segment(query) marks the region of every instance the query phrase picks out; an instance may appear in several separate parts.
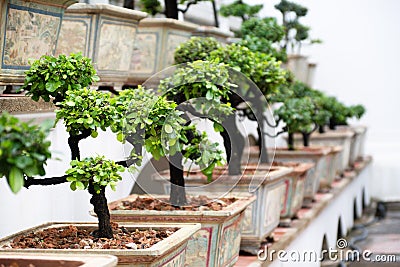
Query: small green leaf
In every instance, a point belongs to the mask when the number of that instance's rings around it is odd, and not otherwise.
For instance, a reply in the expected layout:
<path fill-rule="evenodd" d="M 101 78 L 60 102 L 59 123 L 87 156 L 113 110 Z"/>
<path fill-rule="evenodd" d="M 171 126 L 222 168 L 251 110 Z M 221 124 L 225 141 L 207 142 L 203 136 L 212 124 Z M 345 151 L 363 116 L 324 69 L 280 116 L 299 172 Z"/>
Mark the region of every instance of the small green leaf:
<path fill-rule="evenodd" d="M 167 124 L 164 126 L 164 128 L 165 132 L 169 134 L 173 132 L 173 129 L 171 125 Z"/>
<path fill-rule="evenodd" d="M 98 136 L 98 132 L 96 131 L 92 131 L 91 133 L 91 137 L 96 138 Z"/>
<path fill-rule="evenodd" d="M 24 179 L 22 171 L 18 168 L 16 167 L 12 167 L 9 174 L 8 181 L 10 187 L 13 193 L 15 193 L 19 192 L 21 188 L 22 188 L 24 183 Z"/>

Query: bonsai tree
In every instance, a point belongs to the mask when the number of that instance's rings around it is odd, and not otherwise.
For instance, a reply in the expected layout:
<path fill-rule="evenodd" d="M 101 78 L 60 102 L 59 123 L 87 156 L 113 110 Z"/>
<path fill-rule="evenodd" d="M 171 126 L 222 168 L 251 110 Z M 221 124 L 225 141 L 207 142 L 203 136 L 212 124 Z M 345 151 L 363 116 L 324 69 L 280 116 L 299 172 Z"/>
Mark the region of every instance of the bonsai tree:
<path fill-rule="evenodd" d="M 27 95 L 31 97 L 34 101 L 38 101 L 41 98 L 48 103 L 52 98 L 54 103 L 59 102 L 63 100 L 67 91 L 83 88 L 88 86 L 95 82 L 100 81 L 93 66 L 90 59 L 85 57 L 80 53 L 76 54 L 71 54 L 68 56 L 62 54 L 57 57 L 44 55 L 39 59 L 29 63 L 32 65 L 28 71 L 27 69 L 24 84 L 21 88 L 28 91 Z"/>
<path fill-rule="evenodd" d="M 231 103 L 232 107 L 240 111 L 251 120 L 257 120 L 258 124 L 260 155 L 260 161 L 263 163 L 269 162 L 264 140 L 265 122 L 270 125 L 275 126 L 267 121 L 263 114 L 268 105 L 262 100 L 269 99 L 272 95 L 276 94 L 282 84 L 286 83 L 286 71 L 280 68 L 280 62 L 273 57 L 269 55 L 257 52 L 253 52 L 246 47 L 235 44 L 231 44 L 212 52 L 208 58 L 210 61 L 223 62 L 229 66 L 239 71 L 255 84 L 251 85 L 246 82 L 235 89 L 236 93 L 231 93 L 229 102 Z M 240 156 L 243 150 L 244 141 L 241 142 L 237 141 L 235 146 Z M 251 109 L 247 105 L 239 110 L 240 104 L 245 102 L 251 105 Z M 234 122 L 230 123 L 235 126 Z M 246 97 L 239 97 L 240 95 Z"/>
<path fill-rule="evenodd" d="M 0 117 L 0 178 L 4 176 L 7 180 L 9 186 L 13 193 L 17 193 L 24 185 L 25 177 L 33 177 L 37 175 L 43 176 L 45 173 L 44 166 L 51 155 L 49 150 L 50 144 L 46 139 L 50 129 L 49 125 L 42 125 L 40 126 L 20 121 L 19 119 L 3 111 Z"/>
<path fill-rule="evenodd" d="M 213 37 L 192 37 L 185 42 L 181 43 L 176 49 L 174 53 L 175 64 L 179 64 L 196 61 L 197 60 L 206 60 L 211 52 L 221 48 L 221 44 Z"/>
<path fill-rule="evenodd" d="M 262 4 L 256 5 L 249 5 L 245 3 L 241 0 L 236 0 L 232 3 L 227 5 L 222 5 L 219 11 L 222 16 L 227 17 L 231 16 L 238 17 L 242 19 L 242 23 L 256 16 L 260 11 L 263 7 L 263 5 Z"/>
<path fill-rule="evenodd" d="M 248 47 L 250 50 L 264 53 L 266 54 L 270 54 L 279 60 L 286 62 L 287 58 L 285 50 L 278 50 L 280 43 L 284 35 L 284 31 L 283 27 L 278 24 L 275 18 L 267 17 L 262 19 L 258 18 L 252 18 L 243 22 L 240 31 L 240 35 L 242 38 L 239 44 Z"/>
<path fill-rule="evenodd" d="M 177 206 L 181 206 L 187 204 L 184 179 L 183 174 L 183 159 L 189 159 L 194 163 L 200 166 L 201 170 L 207 177 L 211 178 L 212 172 L 216 165 L 221 165 L 225 162 L 221 152 L 218 148 L 218 143 L 211 143 L 208 139 L 206 134 L 198 132 L 195 126 L 191 124 L 189 119 L 184 111 L 173 101 L 167 100 L 166 96 L 158 96 L 146 89 L 140 87 L 131 91 L 130 96 L 140 95 L 140 98 L 131 97 L 119 102 L 122 103 L 126 101 L 122 106 L 129 107 L 127 111 L 124 132 L 126 139 L 133 145 L 133 149 L 128 161 L 134 169 L 141 164 L 141 160 L 142 146 L 148 152 L 157 160 L 164 156 L 169 156 L 170 176 L 171 185 L 170 198 L 170 204 Z M 201 90 L 206 88 L 201 86 L 193 86 L 194 90 Z"/>
<path fill-rule="evenodd" d="M 282 15 L 282 25 L 284 28 L 285 33 L 284 36 L 284 41 L 281 48 L 287 51 L 289 45 L 291 48 L 293 52 L 297 45 L 297 53 L 300 54 L 301 47 L 302 43 L 309 38 L 309 32 L 310 28 L 300 23 L 300 18 L 307 15 L 308 9 L 305 7 L 296 3 L 285 0 L 281 0 L 279 4 L 275 5 L 275 7 Z M 321 40 L 315 39 L 310 41 L 310 43 L 321 43 Z"/>

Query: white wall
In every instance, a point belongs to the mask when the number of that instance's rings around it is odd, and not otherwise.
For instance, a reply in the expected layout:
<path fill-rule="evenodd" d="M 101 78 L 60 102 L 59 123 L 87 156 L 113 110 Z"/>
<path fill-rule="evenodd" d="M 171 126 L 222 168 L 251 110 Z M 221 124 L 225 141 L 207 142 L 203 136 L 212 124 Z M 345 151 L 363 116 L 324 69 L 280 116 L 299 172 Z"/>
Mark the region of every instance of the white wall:
<path fill-rule="evenodd" d="M 303 53 L 310 55 L 311 60 L 318 64 L 314 83 L 314 87 L 336 96 L 348 104 L 362 103 L 367 109 L 366 116 L 359 123 L 369 126 L 366 152 L 374 157 L 373 177 L 371 189 L 372 196 L 385 200 L 400 200 L 400 180 L 398 176 L 400 172 L 400 166 L 397 162 L 400 157 L 400 126 L 398 118 L 400 111 L 399 99 L 400 95 L 400 85 L 398 81 L 400 56 L 399 48 L 400 44 L 400 1 L 394 0 L 354 0 L 350 1 L 340 0 L 297 0 L 296 2 L 309 8 L 309 14 L 301 21 L 312 28 L 311 37 L 323 39 L 323 44 L 311 46 L 303 49 Z M 263 2 L 265 7 L 263 11 L 263 16 L 269 15 L 279 17 L 279 13 L 272 6 L 280 1 L 253 1 L 246 1 L 252 4 Z"/>

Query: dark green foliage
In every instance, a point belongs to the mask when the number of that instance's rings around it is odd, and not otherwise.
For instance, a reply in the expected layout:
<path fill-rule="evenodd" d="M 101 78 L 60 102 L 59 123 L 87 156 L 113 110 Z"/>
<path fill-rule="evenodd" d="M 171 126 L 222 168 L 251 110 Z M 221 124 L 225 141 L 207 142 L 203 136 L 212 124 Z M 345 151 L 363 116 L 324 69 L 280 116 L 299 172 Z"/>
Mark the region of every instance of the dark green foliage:
<path fill-rule="evenodd" d="M 153 16 L 157 14 L 162 12 L 162 7 L 160 1 L 156 0 L 140 0 L 139 4 L 141 10 L 150 14 Z"/>
<path fill-rule="evenodd" d="M 192 62 L 198 60 L 206 60 L 210 53 L 215 50 L 221 47 L 220 43 L 213 37 L 191 37 L 190 39 L 183 43 L 178 46 L 174 54 L 175 64 L 179 64 L 183 63 Z"/>
<path fill-rule="evenodd" d="M 51 155 L 49 150 L 50 144 L 46 139 L 50 129 L 48 125 L 39 126 L 28 123 L 22 122 L 17 118 L 12 116 L 7 113 L 3 112 L 0 117 L 0 178 L 5 176 L 10 187 L 13 192 L 16 193 L 24 186 L 24 176 L 31 177 L 45 174 L 44 166 Z"/>
<path fill-rule="evenodd" d="M 238 17 L 242 19 L 242 21 L 245 21 L 257 15 L 258 12 L 263 8 L 263 4 L 257 5 L 249 5 L 240 0 L 235 0 L 232 4 L 226 5 L 222 5 L 220 9 L 220 14 L 225 17 L 232 16 Z"/>
<path fill-rule="evenodd" d="M 278 24 L 275 18 L 267 17 L 262 19 L 258 18 L 252 18 L 242 23 L 240 31 L 242 36 L 246 36 L 248 35 L 257 37 L 261 39 L 265 39 L 273 43 L 276 43 L 281 41 L 285 33 L 283 27 Z"/>
<path fill-rule="evenodd" d="M 61 101 L 65 97 L 65 93 L 69 90 L 74 90 L 86 87 L 99 80 L 95 70 L 89 58 L 84 57 L 80 52 L 69 56 L 63 55 L 56 57 L 44 55 L 38 60 L 32 61 L 30 69 L 26 72 L 26 76 L 24 84 L 22 88 L 28 90 L 27 96 L 28 94 L 33 100 L 37 101 L 41 98 L 47 102 L 50 101 L 50 97 L 54 97 L 57 101 Z"/>

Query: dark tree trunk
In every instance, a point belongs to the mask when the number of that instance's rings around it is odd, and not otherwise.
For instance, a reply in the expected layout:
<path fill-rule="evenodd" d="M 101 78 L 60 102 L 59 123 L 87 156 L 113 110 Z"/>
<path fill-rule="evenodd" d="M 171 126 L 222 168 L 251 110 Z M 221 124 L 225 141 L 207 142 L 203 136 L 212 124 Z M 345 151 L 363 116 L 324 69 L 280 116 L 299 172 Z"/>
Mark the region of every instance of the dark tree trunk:
<path fill-rule="evenodd" d="M 135 1 L 133 0 L 124 0 L 123 8 L 124 6 L 124 8 L 133 9 L 131 10 L 135 9 Z"/>
<path fill-rule="evenodd" d="M 165 14 L 167 18 L 178 19 L 178 9 L 177 0 L 165 0 Z"/>
<path fill-rule="evenodd" d="M 95 236 L 99 238 L 113 238 L 113 233 L 110 221 L 110 216 L 107 204 L 107 200 L 105 194 L 105 187 L 102 187 L 100 193 L 97 193 L 94 189 L 93 185 L 90 181 L 88 189 L 89 192 L 92 196 L 90 202 L 94 207 L 94 211 L 98 218 L 98 229 L 94 233 Z"/>
<path fill-rule="evenodd" d="M 80 154 L 79 143 L 81 140 L 86 138 L 90 136 L 91 132 L 91 130 L 89 129 L 85 129 L 81 134 L 75 135 L 70 135 L 68 139 L 68 143 L 71 151 L 71 159 L 74 160 L 80 160 Z"/>
<path fill-rule="evenodd" d="M 182 154 L 179 153 L 169 157 L 170 179 L 171 186 L 170 197 L 170 201 L 171 205 L 178 206 L 182 206 L 187 204 L 185 187 L 185 183 L 184 179 L 182 161 Z"/>
<path fill-rule="evenodd" d="M 318 130 L 320 134 L 326 133 L 325 132 L 325 130 L 324 125 L 319 125 Z"/>
<path fill-rule="evenodd" d="M 308 133 L 302 133 L 303 141 L 303 146 L 305 147 L 309 147 L 310 139 L 310 135 L 312 134 Z"/>
<path fill-rule="evenodd" d="M 210 1 L 212 2 L 213 11 L 215 24 L 215 27 L 219 27 L 218 13 L 216 5 L 215 0 Z"/>
<path fill-rule="evenodd" d="M 288 133 L 288 149 L 292 151 L 294 150 L 294 134 L 289 132 Z"/>
<path fill-rule="evenodd" d="M 268 154 L 265 137 L 264 133 L 265 127 L 263 114 L 257 110 L 257 114 L 256 116 L 258 124 L 257 130 L 259 137 L 259 142 L 258 140 L 259 148 L 259 157 L 260 163 L 268 163 L 269 161 Z"/>
<path fill-rule="evenodd" d="M 329 129 L 334 130 L 336 129 L 336 125 L 337 125 L 334 119 L 331 118 L 329 121 Z"/>
<path fill-rule="evenodd" d="M 245 145 L 244 138 L 237 127 L 236 122 L 236 118 L 235 114 L 227 116 L 223 122 L 224 130 L 221 134 L 222 138 L 223 136 L 225 151 L 226 149 L 226 154 L 228 163 L 228 167 L 229 175 L 241 175 L 241 162 L 244 146 Z"/>

